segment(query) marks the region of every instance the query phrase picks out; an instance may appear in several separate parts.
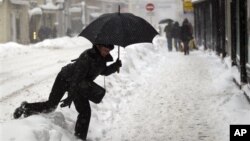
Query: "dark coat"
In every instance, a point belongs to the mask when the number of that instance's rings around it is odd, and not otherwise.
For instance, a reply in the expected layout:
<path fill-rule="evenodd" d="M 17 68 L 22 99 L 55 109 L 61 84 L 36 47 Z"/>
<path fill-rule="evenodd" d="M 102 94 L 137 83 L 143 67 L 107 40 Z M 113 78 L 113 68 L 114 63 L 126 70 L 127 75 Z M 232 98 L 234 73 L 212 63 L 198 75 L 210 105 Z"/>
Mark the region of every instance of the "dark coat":
<path fill-rule="evenodd" d="M 173 26 L 172 33 L 173 38 L 177 39 L 181 39 L 180 38 L 181 27 L 180 27 L 178 22 L 175 22 Z"/>
<path fill-rule="evenodd" d="M 181 28 L 181 39 L 183 42 L 187 42 L 191 40 L 192 38 L 192 26 L 189 22 L 184 20 L 184 21 Z"/>
<path fill-rule="evenodd" d="M 81 54 L 80 57 L 75 60 L 74 61 L 73 63 L 69 64 L 62 68 L 61 73 L 64 78 L 69 82 L 70 88 L 70 89 L 74 89 L 82 83 L 83 84 L 88 84 L 85 82 L 91 82 L 99 75 L 104 75 L 106 76 L 116 72 L 119 67 L 114 63 L 109 66 L 106 65 L 106 63 L 113 60 L 112 56 L 109 54 L 107 57 L 103 58 L 100 54 L 98 50 L 94 47 L 90 49 L 88 49 Z"/>
<path fill-rule="evenodd" d="M 46 39 L 50 38 L 51 34 L 51 29 L 50 28 L 45 26 L 41 26 L 38 32 L 38 36 L 41 42 L 42 41 L 45 39 Z"/>
<path fill-rule="evenodd" d="M 169 24 L 165 26 L 164 30 L 166 34 L 166 38 L 173 38 L 172 32 L 173 24 L 170 22 Z"/>

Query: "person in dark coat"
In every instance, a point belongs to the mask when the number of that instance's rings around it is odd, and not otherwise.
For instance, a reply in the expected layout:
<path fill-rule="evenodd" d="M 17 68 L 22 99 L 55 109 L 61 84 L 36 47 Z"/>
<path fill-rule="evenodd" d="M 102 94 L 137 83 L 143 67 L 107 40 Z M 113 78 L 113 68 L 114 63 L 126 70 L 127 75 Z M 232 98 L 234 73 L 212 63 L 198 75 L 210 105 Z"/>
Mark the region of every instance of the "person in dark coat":
<path fill-rule="evenodd" d="M 174 40 L 174 44 L 177 52 L 179 50 L 181 42 L 180 41 L 180 32 L 181 28 L 179 24 L 179 22 L 175 22 L 173 26 L 172 33 Z"/>
<path fill-rule="evenodd" d="M 181 39 L 184 45 L 184 55 L 188 55 L 189 53 L 189 45 L 188 47 L 189 42 L 192 38 L 192 27 L 191 23 L 189 23 L 188 19 L 185 18 L 182 24 L 181 31 Z"/>
<path fill-rule="evenodd" d="M 41 41 L 42 41 L 51 37 L 51 32 L 52 32 L 50 28 L 43 25 L 42 25 L 39 30 L 38 32 L 38 36 L 40 40 Z"/>
<path fill-rule="evenodd" d="M 172 30 L 173 26 L 172 22 L 169 22 L 168 25 L 167 24 L 164 30 L 166 34 L 167 41 L 168 45 L 168 50 L 171 51 L 172 51 L 172 38 L 173 38 L 172 34 Z"/>
<path fill-rule="evenodd" d="M 62 102 L 60 106 L 63 107 L 70 106 L 73 101 L 78 114 L 78 115 L 75 127 L 75 136 L 82 140 L 86 140 L 87 136 L 88 130 L 91 114 L 91 110 L 89 100 L 96 103 L 100 103 L 105 93 L 105 89 L 93 82 L 98 75 L 102 75 L 107 76 L 117 71 L 122 65 L 121 61 L 118 59 L 111 65 L 107 66 L 106 63 L 113 60 L 112 56 L 110 55 L 110 51 L 115 47 L 112 45 L 93 45 L 93 47 L 84 51 L 79 58 L 75 59 L 74 62 L 64 66 L 58 74 L 56 78 L 50 94 L 48 100 L 44 102 L 39 102 L 33 103 L 23 102 L 20 107 L 16 109 L 13 115 L 15 119 L 21 118 L 22 114 L 25 118 L 34 114 L 44 113 L 48 113 L 54 111 L 57 107 L 60 101 Z M 61 101 L 62 97 L 64 96 L 65 92 L 68 92 L 68 97 Z"/>

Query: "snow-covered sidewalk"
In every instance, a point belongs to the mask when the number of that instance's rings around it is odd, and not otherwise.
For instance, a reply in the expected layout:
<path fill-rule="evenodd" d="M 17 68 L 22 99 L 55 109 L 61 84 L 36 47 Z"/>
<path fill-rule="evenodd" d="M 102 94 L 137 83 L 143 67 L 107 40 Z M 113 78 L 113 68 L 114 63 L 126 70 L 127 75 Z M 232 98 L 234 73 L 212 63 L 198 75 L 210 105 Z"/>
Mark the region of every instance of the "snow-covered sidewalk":
<path fill-rule="evenodd" d="M 229 124 L 250 124 L 250 107 L 243 94 L 232 81 L 233 77 L 231 70 L 226 67 L 217 56 L 212 53 L 201 51 L 192 51 L 188 57 L 179 52 L 168 52 L 164 44 L 165 38 L 157 37 L 154 41 L 154 46 L 147 44 L 142 44 L 134 45 L 122 50 L 122 56 L 123 66 L 119 74 L 114 74 L 105 78 L 107 91 L 106 95 L 102 103 L 96 105 L 91 103 L 92 109 L 92 116 L 88 138 L 92 141 L 139 141 L 143 140 L 148 141 L 160 141 L 164 140 L 173 141 L 198 141 L 202 140 L 211 141 L 229 141 Z M 24 119 L 16 120 L 12 120 L 12 113 L 22 100 L 26 100 L 30 102 L 46 100 L 57 72 L 59 71 L 61 67 L 79 55 L 87 47 L 79 48 L 80 44 L 75 48 L 60 48 L 66 41 L 68 46 L 75 46 L 70 40 L 79 41 L 83 39 L 62 39 L 52 40 L 49 45 L 42 43 L 35 45 L 37 49 L 15 49 L 1 52 L 1 68 L 0 75 L 5 77 L 1 79 L 0 120 L 0 139 L 6 141 L 68 141 L 77 140 L 73 137 L 75 120 L 77 115 L 73 105 L 71 109 L 65 108 L 63 109 L 59 108 L 53 113 L 45 115 L 36 115 Z M 103 77 L 98 77 L 96 82 L 103 86 Z M 89 48 L 91 46 L 86 42 L 80 42 Z M 117 54 L 115 49 L 112 53 L 115 59 Z M 16 63 L 14 58 L 18 58 L 18 63 Z M 58 49 L 50 49 L 54 46 Z M 25 60 L 31 60 L 26 63 Z"/>
<path fill-rule="evenodd" d="M 161 60 L 158 66 L 151 65 L 151 70 L 144 75 L 143 83 L 134 90 L 133 91 L 133 97 L 130 98 L 131 102 L 123 104 L 120 113 L 113 123 L 113 126 L 106 136 L 108 140 L 134 140 L 139 141 L 143 140 L 147 141 L 160 141 L 164 140 L 179 141 L 183 140 L 198 141 L 202 140 L 213 141 L 229 140 L 229 125 L 231 124 L 250 123 L 249 119 L 250 116 L 247 112 L 250 108 L 241 91 L 237 89 L 228 70 L 224 69 L 219 59 L 215 56 L 204 53 L 205 52 L 196 51 L 187 56 L 175 52 L 171 53 L 167 53 L 165 58 Z"/>

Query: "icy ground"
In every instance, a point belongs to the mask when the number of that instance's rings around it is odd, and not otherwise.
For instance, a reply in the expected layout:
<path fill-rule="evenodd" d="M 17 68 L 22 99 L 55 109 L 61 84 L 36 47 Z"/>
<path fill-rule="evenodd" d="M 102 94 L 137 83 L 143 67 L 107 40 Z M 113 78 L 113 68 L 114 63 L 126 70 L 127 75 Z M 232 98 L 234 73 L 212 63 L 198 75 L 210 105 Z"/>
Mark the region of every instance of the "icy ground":
<path fill-rule="evenodd" d="M 121 55 L 123 66 L 119 74 L 114 74 L 105 78 L 105 84 L 107 91 L 102 103 L 96 105 L 91 102 L 92 110 L 92 115 L 89 132 L 88 140 L 95 141 L 200 141 L 229 141 L 229 124 L 250 124 L 250 106 L 243 94 L 233 83 L 232 78 L 235 72 L 226 66 L 214 53 L 201 50 L 197 51 L 192 51 L 188 57 L 179 52 L 169 52 L 166 50 L 165 39 L 162 37 L 156 37 L 154 41 L 154 45 L 148 44 L 139 44 L 130 46 L 122 50 Z M 54 80 L 61 67 L 69 63 L 71 59 L 77 58 L 83 50 L 91 47 L 91 44 L 83 38 L 69 38 L 65 37 L 60 39 L 48 40 L 37 44 L 24 46 L 13 43 L 0 44 L 0 139 L 2 141 L 72 141 L 76 140 L 73 135 L 77 113 L 74 107 L 61 109 L 59 107 L 54 113 L 46 114 L 36 115 L 16 120 L 13 119 L 12 114 L 15 108 L 23 101 L 33 102 L 46 100 L 48 96 Z M 96 81 L 99 85 L 104 86 L 104 77 L 100 76 Z M 117 54 L 116 49 L 111 53 L 116 60 Z"/>

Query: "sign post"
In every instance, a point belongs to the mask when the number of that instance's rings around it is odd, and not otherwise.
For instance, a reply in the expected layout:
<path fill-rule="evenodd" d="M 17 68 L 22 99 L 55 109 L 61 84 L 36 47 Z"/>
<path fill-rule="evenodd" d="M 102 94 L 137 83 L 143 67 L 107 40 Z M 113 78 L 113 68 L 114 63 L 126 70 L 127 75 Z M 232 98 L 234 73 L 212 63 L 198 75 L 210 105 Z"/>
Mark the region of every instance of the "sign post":
<path fill-rule="evenodd" d="M 153 11 L 155 7 L 153 3 L 147 3 L 145 7 L 148 12 L 148 14 L 150 19 L 150 23 L 152 26 L 152 21 Z"/>

